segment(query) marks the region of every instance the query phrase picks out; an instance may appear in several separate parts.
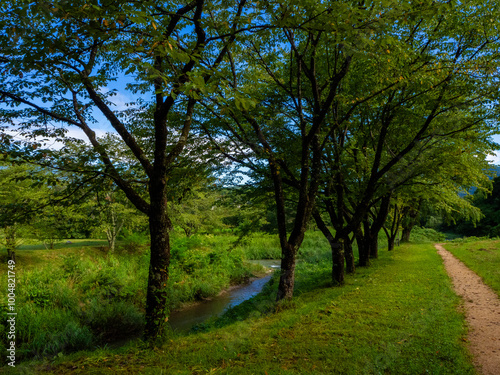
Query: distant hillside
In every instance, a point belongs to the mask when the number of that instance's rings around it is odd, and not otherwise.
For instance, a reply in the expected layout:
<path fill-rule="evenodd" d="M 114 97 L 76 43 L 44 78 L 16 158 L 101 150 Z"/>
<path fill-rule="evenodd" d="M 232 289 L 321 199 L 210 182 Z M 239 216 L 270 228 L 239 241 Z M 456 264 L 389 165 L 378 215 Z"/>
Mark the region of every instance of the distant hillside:
<path fill-rule="evenodd" d="M 492 165 L 490 169 L 493 173 L 490 178 L 490 179 L 494 179 L 496 177 L 500 176 L 500 165 Z M 476 187 L 472 187 L 471 189 L 470 187 L 468 194 L 473 194 L 474 194 L 477 189 Z M 463 197 L 467 195 L 466 193 L 459 193 L 459 197 Z"/>
<path fill-rule="evenodd" d="M 500 176 L 500 165 L 493 165 L 491 169 L 494 173 L 494 177 Z"/>

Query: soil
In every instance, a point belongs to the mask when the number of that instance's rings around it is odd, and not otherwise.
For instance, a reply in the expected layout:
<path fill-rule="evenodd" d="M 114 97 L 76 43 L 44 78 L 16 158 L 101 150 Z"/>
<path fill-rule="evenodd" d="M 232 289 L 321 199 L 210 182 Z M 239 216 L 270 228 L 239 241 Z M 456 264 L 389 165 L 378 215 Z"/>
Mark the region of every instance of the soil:
<path fill-rule="evenodd" d="M 443 259 L 445 268 L 453 282 L 455 291 L 463 300 L 463 305 L 467 322 L 469 326 L 469 331 L 467 339 L 470 351 L 474 358 L 474 363 L 478 371 L 484 375 L 500 375 L 500 300 L 496 293 L 489 287 L 485 285 L 481 278 L 467 267 L 458 259 L 440 245 L 436 244 L 435 246 L 439 254 Z"/>

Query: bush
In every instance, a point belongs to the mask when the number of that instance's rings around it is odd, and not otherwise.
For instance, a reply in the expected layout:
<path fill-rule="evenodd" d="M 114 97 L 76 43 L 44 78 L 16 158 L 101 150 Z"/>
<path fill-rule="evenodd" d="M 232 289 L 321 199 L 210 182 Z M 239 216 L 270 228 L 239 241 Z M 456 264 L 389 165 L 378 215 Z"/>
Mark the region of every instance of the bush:
<path fill-rule="evenodd" d="M 131 232 L 124 229 L 123 234 L 120 238 L 119 250 L 131 253 L 135 253 L 139 251 L 141 247 L 145 246 L 149 243 L 150 239 L 148 234 L 140 232 Z"/>
<path fill-rule="evenodd" d="M 431 228 L 426 228 L 415 226 L 412 231 L 410 238 L 412 242 L 423 242 L 421 243 L 430 242 L 437 242 L 446 240 L 446 235 L 435 230 Z"/>
<path fill-rule="evenodd" d="M 82 325 L 72 311 L 53 307 L 40 308 L 34 304 L 25 304 L 18 308 L 18 316 L 25 317 L 16 321 L 16 343 L 18 348 L 17 352 L 19 359 L 24 359 L 30 357 L 38 357 L 55 355 L 59 353 L 67 353 L 78 350 L 90 349 L 95 341 L 95 339 L 89 328 Z"/>
<path fill-rule="evenodd" d="M 149 265 L 149 252 L 137 252 L 108 254 L 89 249 L 58 256 L 51 252 L 51 263 L 36 263 L 39 268 L 19 270 L 17 296 L 19 315 L 24 317 L 16 326 L 18 334 L 16 341 L 20 359 L 57 355 L 78 350 L 90 349 L 94 346 L 135 335 L 141 332 L 144 326 L 145 297 Z M 208 235 L 173 239 L 172 261 L 170 269 L 168 309 L 179 308 L 182 303 L 211 297 L 233 284 L 244 282 L 252 275 L 249 266 L 243 262 L 244 254 L 241 248 L 233 246 L 235 236 L 215 236 Z M 5 336 L 6 324 L 0 325 L 0 333 Z"/>
<path fill-rule="evenodd" d="M 105 302 L 99 298 L 93 298 L 84 305 L 81 310 L 80 317 L 85 326 L 90 328 L 95 337 L 101 342 L 108 342 L 135 334 L 141 331 L 144 326 L 144 317 L 137 307 L 130 303 L 125 301 L 111 302 Z"/>

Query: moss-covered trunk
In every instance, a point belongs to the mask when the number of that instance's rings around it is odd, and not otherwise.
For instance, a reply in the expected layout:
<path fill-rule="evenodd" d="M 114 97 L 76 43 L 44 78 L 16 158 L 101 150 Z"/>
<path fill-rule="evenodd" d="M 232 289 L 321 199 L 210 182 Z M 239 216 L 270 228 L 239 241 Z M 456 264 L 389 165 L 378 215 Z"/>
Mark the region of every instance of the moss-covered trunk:
<path fill-rule="evenodd" d="M 167 200 L 165 194 L 165 178 L 158 180 L 155 185 L 150 186 L 150 194 L 151 202 L 149 216 L 149 226 L 151 239 L 149 272 L 146 301 L 146 315 L 145 340 L 151 342 L 155 339 L 163 334 L 165 324 L 167 320 L 168 313 L 167 304 L 167 287 L 169 271 L 170 255 L 170 249 L 169 232 L 171 225 L 167 211 Z"/>

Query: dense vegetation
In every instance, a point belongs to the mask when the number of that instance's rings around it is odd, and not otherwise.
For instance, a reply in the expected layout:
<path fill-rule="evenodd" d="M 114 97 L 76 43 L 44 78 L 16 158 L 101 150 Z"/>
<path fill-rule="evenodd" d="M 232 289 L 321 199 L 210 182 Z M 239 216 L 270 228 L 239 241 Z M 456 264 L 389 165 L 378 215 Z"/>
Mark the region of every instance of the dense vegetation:
<path fill-rule="evenodd" d="M 198 327 L 194 334 L 180 336 L 171 333 L 166 343 L 151 351 L 136 341 L 119 349 L 103 347 L 69 356 L 52 356 L 44 361 L 21 365 L 18 372 L 87 373 L 94 371 L 113 373 L 120 371 L 147 373 L 163 371 L 181 373 L 256 373 L 260 372 L 370 374 L 382 372 L 416 374 L 426 373 L 455 374 L 475 374 L 464 345 L 466 332 L 463 317 L 457 310 L 458 299 L 452 291 L 440 259 L 430 243 L 402 245 L 394 252 L 381 252 L 379 260 L 369 268 L 359 269 L 355 276 L 348 276 L 344 288 L 331 288 L 327 278 L 330 271 L 327 244 L 311 258 L 306 258 L 297 265 L 297 292 L 292 302 L 275 305 L 274 301 L 277 291 L 277 279 L 261 295 L 234 308 L 219 319 Z"/>
<path fill-rule="evenodd" d="M 18 358 L 53 356 L 118 340 L 122 334 L 141 336 L 152 348 L 172 338 L 168 325 L 169 312 L 187 302 L 202 300 L 265 271 L 245 262 L 253 258 L 279 258 L 282 267 L 267 292 L 262 314 L 283 309 L 293 319 L 288 307 L 298 306 L 294 294 L 310 294 L 325 302 L 310 285 L 346 287 L 325 292 L 339 297 L 359 275 L 377 275 L 368 266 L 381 267 L 377 260 L 383 248 L 393 252 L 401 241 L 445 239 L 435 228 L 457 235 L 499 235 L 499 184 L 488 158 L 499 146 L 492 140 L 500 131 L 497 123 L 500 8 L 479 2 L 393 1 L 348 2 L 295 0 L 291 1 L 114 1 L 108 3 L 96 0 L 37 2 L 0 0 L 0 227 L 6 262 L 16 270 L 18 313 L 32 318 L 18 323 Z M 397 371 L 398 351 L 386 344 L 395 359 L 376 360 L 373 369 L 353 364 L 356 371 Z M 384 307 L 365 297 L 357 306 L 361 312 L 374 306 L 374 316 Z M 99 248 L 73 246 L 80 240 L 103 240 Z M 436 288 L 448 288 L 436 273 L 418 276 L 435 280 Z M 383 253 L 387 270 L 400 256 Z M 427 316 L 433 321 L 454 304 L 444 302 L 443 310 Z M 458 337 L 461 323 L 458 315 L 451 341 Z M 275 355 L 277 361 L 294 353 L 285 350 Z"/>

